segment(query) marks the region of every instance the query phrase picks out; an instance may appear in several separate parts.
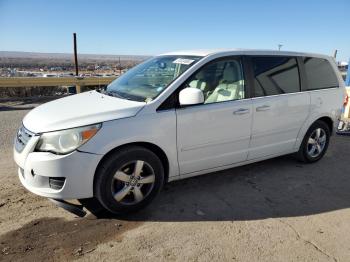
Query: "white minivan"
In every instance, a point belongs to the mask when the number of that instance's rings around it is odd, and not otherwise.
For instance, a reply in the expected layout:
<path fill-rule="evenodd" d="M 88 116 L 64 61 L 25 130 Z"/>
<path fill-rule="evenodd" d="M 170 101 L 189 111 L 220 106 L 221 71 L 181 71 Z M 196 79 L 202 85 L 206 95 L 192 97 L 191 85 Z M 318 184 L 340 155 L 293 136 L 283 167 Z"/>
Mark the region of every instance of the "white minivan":
<path fill-rule="evenodd" d="M 340 116 L 345 94 L 344 84 L 332 57 L 306 53 L 274 51 L 232 50 L 200 50 L 168 53 L 151 58 L 130 70 L 111 83 L 104 91 L 91 91 L 63 98 L 38 106 L 26 115 L 15 139 L 14 158 L 18 166 L 19 179 L 26 189 L 34 193 L 51 199 L 59 205 L 78 215 L 84 215 L 83 206 L 95 214 L 107 211 L 114 214 L 121 214 L 137 210 L 147 205 L 167 182 L 221 170 L 287 154 L 295 153 L 300 160 L 309 163 L 317 161 L 325 154 L 331 136 Z M 83 205 L 76 205 L 66 200 L 78 200 Z"/>

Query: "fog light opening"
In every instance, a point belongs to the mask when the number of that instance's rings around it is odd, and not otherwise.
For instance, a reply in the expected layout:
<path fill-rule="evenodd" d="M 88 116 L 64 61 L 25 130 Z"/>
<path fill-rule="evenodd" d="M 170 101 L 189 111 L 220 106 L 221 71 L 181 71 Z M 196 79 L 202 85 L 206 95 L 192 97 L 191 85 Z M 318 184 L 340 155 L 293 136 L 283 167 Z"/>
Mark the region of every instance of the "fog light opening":
<path fill-rule="evenodd" d="M 63 177 L 49 177 L 49 184 L 50 188 L 57 190 L 63 189 L 62 188 L 65 182 L 65 179 L 67 178 Z"/>

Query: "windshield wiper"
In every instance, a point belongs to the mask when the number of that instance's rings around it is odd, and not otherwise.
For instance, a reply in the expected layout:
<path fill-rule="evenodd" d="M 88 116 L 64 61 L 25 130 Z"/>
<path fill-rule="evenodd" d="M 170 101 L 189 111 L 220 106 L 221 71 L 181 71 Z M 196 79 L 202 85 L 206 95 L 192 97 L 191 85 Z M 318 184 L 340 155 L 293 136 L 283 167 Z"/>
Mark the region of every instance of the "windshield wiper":
<path fill-rule="evenodd" d="M 109 91 L 105 90 L 104 89 L 103 94 L 119 98 L 124 99 L 128 99 L 129 101 L 129 99 L 121 95 L 116 91 Z"/>
<path fill-rule="evenodd" d="M 145 102 L 145 98 L 140 96 L 135 95 L 131 95 L 123 93 L 123 95 L 119 92 L 112 90 L 110 91 L 104 90 L 102 93 L 106 95 L 107 95 L 123 99 L 132 101 Z"/>

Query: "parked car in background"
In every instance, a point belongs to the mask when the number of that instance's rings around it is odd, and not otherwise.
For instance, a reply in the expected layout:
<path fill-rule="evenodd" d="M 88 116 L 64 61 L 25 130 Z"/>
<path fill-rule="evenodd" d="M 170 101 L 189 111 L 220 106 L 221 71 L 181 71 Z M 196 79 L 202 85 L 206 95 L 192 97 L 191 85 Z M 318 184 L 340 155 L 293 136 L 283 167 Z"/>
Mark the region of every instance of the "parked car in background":
<path fill-rule="evenodd" d="M 169 53 L 154 57 L 128 71 L 110 84 L 104 92 L 92 91 L 59 99 L 39 106 L 26 115 L 15 139 L 14 157 L 18 167 L 19 178 L 24 186 L 33 193 L 55 200 L 62 206 L 76 212 L 78 208 L 65 200 L 77 199 L 94 214 L 106 210 L 118 215 L 138 210 L 152 201 L 166 182 L 172 181 L 243 165 L 287 154 L 295 153 L 299 160 L 310 164 L 320 160 L 326 152 L 334 129 L 340 116 L 345 94 L 343 81 L 332 57 L 305 53 L 275 51 L 227 50 L 223 51 L 186 51 Z"/>
<path fill-rule="evenodd" d="M 58 77 L 58 74 L 43 74 L 42 77 L 48 77 L 46 78 L 51 77 L 49 78 L 54 77 Z"/>

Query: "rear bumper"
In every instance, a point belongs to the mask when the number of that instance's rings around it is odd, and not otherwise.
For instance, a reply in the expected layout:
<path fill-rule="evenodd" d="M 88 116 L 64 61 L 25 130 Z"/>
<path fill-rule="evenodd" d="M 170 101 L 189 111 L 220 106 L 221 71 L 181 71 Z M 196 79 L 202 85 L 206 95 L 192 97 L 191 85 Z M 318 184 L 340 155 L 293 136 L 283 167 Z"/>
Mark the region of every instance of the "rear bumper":
<path fill-rule="evenodd" d="M 338 126 L 336 133 L 339 135 L 341 135 L 350 136 L 350 120 L 347 120 L 343 119 L 345 120 L 340 120 Z"/>
<path fill-rule="evenodd" d="M 96 168 L 103 155 L 99 155 L 75 151 L 67 155 L 56 155 L 51 153 L 41 152 L 30 152 L 24 161 L 16 161 L 19 166 L 18 175 L 21 182 L 25 188 L 35 194 L 45 197 L 56 199 L 76 199 L 93 197 L 93 181 Z M 19 159 L 16 154 L 20 154 L 15 150 L 15 159 Z M 61 180 L 63 183 L 56 183 Z"/>

